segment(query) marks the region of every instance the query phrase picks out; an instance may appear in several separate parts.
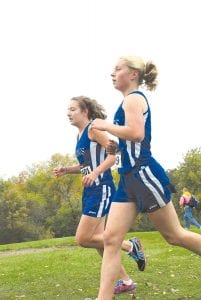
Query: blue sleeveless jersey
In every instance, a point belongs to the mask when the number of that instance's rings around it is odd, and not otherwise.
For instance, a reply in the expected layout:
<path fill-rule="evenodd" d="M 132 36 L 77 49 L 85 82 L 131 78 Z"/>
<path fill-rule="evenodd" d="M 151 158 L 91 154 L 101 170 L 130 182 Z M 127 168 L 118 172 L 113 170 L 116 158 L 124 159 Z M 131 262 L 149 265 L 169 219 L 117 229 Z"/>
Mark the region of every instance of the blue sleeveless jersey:
<path fill-rule="evenodd" d="M 142 142 L 135 142 L 126 140 L 119 138 L 119 149 L 121 156 L 121 165 L 118 169 L 118 172 L 121 174 L 125 173 L 134 168 L 138 169 L 142 166 L 148 165 L 151 160 L 153 160 L 151 153 L 150 147 L 151 139 L 151 114 L 148 102 L 145 96 L 142 92 L 138 91 L 135 91 L 131 93 L 139 94 L 143 96 L 147 102 L 148 108 L 146 112 L 144 114 L 145 132 L 145 136 Z M 117 110 L 114 116 L 114 124 L 121 125 L 125 125 L 125 115 L 124 111 L 122 107 L 123 101 Z"/>
<path fill-rule="evenodd" d="M 88 174 L 104 161 L 107 155 L 104 147 L 103 147 L 95 141 L 91 141 L 88 136 L 88 130 L 90 125 L 91 124 L 87 125 L 83 132 L 81 136 L 77 141 L 76 148 L 76 155 L 77 159 L 79 162 L 82 175 L 86 175 Z M 103 173 L 100 174 L 93 185 L 90 187 L 96 186 L 102 184 L 113 184 L 113 180 L 110 168 Z"/>

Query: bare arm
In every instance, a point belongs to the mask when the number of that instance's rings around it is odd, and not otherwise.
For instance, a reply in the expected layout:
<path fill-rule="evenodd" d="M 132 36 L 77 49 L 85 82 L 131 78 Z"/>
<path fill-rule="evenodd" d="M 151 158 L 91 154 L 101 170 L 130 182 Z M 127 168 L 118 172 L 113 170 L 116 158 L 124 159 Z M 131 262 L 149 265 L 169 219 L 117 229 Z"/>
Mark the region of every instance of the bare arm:
<path fill-rule="evenodd" d="M 80 172 L 80 166 L 79 164 L 77 165 L 66 167 L 59 167 L 54 169 L 54 173 L 57 177 L 62 176 L 68 174 L 79 174 Z"/>
<path fill-rule="evenodd" d="M 105 130 L 112 134 L 113 135 L 123 139 L 139 142 L 143 140 L 144 136 L 144 119 L 143 114 L 147 109 L 147 104 L 145 100 L 141 95 L 135 94 L 129 94 L 125 99 L 123 104 L 123 108 L 125 112 L 125 122 L 126 124 L 124 126 L 116 125 L 110 123 L 104 120 L 97 119 L 92 122 L 92 128 L 95 128 L 101 130 Z"/>

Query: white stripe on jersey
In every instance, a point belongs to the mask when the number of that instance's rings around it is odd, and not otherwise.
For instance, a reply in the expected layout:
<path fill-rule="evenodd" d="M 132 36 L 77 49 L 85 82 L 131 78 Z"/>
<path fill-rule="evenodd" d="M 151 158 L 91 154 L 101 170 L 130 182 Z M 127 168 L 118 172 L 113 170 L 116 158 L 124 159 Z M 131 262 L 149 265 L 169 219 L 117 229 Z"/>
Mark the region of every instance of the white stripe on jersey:
<path fill-rule="evenodd" d="M 96 151 L 97 143 L 92 141 L 90 143 L 90 153 L 91 157 L 92 165 L 93 170 L 96 169 L 97 165 L 96 155 Z M 98 185 L 100 183 L 98 177 L 95 181 L 96 185 Z"/>
<path fill-rule="evenodd" d="M 105 159 L 105 151 L 104 147 L 101 147 L 100 154 L 100 165 Z M 102 179 L 104 173 L 102 172 L 100 175 Z"/>
<path fill-rule="evenodd" d="M 126 140 L 127 150 L 127 151 L 132 168 L 135 164 L 135 161 L 133 157 L 132 158 L 131 149 L 132 149 L 131 146 L 131 141 Z"/>
<path fill-rule="evenodd" d="M 100 203 L 99 209 L 97 215 L 97 217 L 101 217 L 103 209 L 104 209 L 104 203 L 106 199 L 106 191 L 107 193 L 106 189 L 106 185 L 103 185 L 102 188 L 102 199 Z"/>
<path fill-rule="evenodd" d="M 138 158 L 139 158 L 141 149 L 141 143 L 140 142 L 136 142 L 135 145 L 135 157 Z"/>
<path fill-rule="evenodd" d="M 140 170 L 139 173 L 141 178 L 144 183 L 153 194 L 158 203 L 160 207 L 162 207 L 166 205 L 164 201 L 156 189 L 146 178 L 143 172 L 143 170 Z M 152 174 L 154 178 L 151 177 L 150 179 L 154 181 L 159 188 L 160 189 L 161 189 L 161 185 L 159 182 L 159 186 L 157 183 L 158 179 L 151 173 Z M 146 172 L 148 176 L 149 178 L 149 174 Z"/>

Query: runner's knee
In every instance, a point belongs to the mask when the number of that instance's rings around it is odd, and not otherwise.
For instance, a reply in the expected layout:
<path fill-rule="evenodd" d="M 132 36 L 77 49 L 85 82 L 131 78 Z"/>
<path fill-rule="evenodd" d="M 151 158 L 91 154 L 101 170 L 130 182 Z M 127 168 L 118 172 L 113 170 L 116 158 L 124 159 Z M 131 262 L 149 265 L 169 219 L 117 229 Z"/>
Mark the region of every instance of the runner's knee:
<path fill-rule="evenodd" d="M 110 232 L 106 230 L 103 234 L 104 247 L 105 246 L 107 246 L 120 247 L 122 243 L 122 241 L 121 241 L 116 233 L 114 235 L 110 230 Z"/>
<path fill-rule="evenodd" d="M 77 244 L 82 247 L 87 247 L 88 244 L 90 239 L 86 236 L 80 235 L 81 234 L 76 234 L 76 236 L 75 236 Z"/>
<path fill-rule="evenodd" d="M 163 234 L 163 236 L 168 243 L 175 246 L 182 246 L 183 244 L 183 238 L 185 238 L 184 233 L 185 235 L 185 230 L 183 229 L 177 232 L 167 233 L 168 234 Z"/>

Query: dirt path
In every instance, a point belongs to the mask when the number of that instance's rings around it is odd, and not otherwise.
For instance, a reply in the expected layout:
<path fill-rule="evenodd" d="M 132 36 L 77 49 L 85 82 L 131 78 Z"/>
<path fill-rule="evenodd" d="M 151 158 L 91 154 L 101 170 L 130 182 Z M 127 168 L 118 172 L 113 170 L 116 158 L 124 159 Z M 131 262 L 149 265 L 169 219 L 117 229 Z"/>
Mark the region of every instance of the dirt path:
<path fill-rule="evenodd" d="M 59 247 L 55 247 L 39 248 L 30 248 L 15 250 L 10 250 L 0 251 L 0 257 L 5 256 L 9 256 L 20 255 L 32 253 L 38 253 L 51 251 L 64 249 L 68 247 L 66 246 L 61 246 Z"/>

